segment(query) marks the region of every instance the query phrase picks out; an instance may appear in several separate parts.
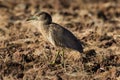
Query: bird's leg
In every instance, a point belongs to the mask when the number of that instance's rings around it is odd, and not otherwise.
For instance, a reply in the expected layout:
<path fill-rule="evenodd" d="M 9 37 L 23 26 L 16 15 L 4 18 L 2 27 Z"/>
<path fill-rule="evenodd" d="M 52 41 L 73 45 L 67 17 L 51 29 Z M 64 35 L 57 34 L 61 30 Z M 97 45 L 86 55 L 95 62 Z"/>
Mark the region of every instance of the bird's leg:
<path fill-rule="evenodd" d="M 62 52 L 61 56 L 62 60 L 61 59 L 61 64 L 65 71 L 66 71 L 66 65 L 65 67 L 66 62 L 65 59 L 64 50 L 62 47 Z"/>
<path fill-rule="evenodd" d="M 62 49 L 62 54 L 61 55 L 62 59 L 61 64 L 62 62 L 63 67 L 65 67 L 64 55 L 64 49 Z"/>
<path fill-rule="evenodd" d="M 62 49 L 62 64 L 64 61 L 64 49 Z"/>
<path fill-rule="evenodd" d="M 64 49 L 61 50 L 63 51 L 59 50 L 58 50 L 55 56 L 54 61 L 51 62 L 52 65 L 58 63 L 59 63 L 59 60 L 61 64 L 64 68 L 65 67 L 64 54 Z"/>
<path fill-rule="evenodd" d="M 59 56 L 60 51 L 58 50 L 56 54 L 55 53 L 55 57 L 54 61 L 51 62 L 51 64 L 55 64 L 56 61 L 58 56 Z"/>

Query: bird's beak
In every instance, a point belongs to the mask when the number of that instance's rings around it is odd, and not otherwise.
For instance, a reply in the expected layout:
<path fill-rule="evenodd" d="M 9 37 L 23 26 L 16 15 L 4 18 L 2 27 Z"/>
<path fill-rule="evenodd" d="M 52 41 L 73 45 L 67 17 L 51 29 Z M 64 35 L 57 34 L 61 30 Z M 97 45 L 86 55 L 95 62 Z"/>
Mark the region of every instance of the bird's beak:
<path fill-rule="evenodd" d="M 27 20 L 26 18 L 26 21 L 34 20 L 37 20 L 37 17 L 33 16 L 31 18 L 30 16 Z"/>

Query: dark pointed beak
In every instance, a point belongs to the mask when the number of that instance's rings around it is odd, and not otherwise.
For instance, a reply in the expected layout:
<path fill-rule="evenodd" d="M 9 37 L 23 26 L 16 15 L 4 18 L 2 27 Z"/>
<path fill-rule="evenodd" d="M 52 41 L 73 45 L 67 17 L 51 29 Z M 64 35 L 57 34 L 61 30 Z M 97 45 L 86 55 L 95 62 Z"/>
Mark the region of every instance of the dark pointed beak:
<path fill-rule="evenodd" d="M 30 16 L 27 20 L 26 18 L 26 21 L 34 20 L 37 20 L 37 18 L 33 16 L 31 18 Z"/>

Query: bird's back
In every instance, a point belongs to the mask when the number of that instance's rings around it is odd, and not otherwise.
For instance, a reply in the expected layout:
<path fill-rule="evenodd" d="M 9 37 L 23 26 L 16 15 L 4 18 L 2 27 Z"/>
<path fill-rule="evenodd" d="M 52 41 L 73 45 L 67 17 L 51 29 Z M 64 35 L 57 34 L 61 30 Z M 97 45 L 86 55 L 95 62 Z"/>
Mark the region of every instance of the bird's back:
<path fill-rule="evenodd" d="M 54 43 L 54 45 L 62 47 L 70 48 L 78 51 L 82 53 L 83 52 L 83 48 L 81 42 L 69 31 L 63 27 L 55 23 L 51 23 L 49 29 L 49 33 L 51 36 L 51 38 Z"/>

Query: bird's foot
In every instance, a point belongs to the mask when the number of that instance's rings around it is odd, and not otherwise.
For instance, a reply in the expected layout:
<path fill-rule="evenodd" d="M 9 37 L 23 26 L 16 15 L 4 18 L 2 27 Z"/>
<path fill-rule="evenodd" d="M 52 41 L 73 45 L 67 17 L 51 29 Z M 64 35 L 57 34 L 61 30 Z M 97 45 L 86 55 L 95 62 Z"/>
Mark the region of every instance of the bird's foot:
<path fill-rule="evenodd" d="M 49 63 L 52 65 L 56 65 L 54 64 L 58 63 L 58 59 L 60 55 L 60 51 L 59 50 L 55 56 L 54 60 L 51 62 Z"/>
<path fill-rule="evenodd" d="M 61 53 L 59 50 L 55 56 L 54 60 L 51 62 L 50 63 L 51 65 L 60 64 L 64 67 L 65 66 L 64 53 L 64 52 L 63 49 Z"/>

